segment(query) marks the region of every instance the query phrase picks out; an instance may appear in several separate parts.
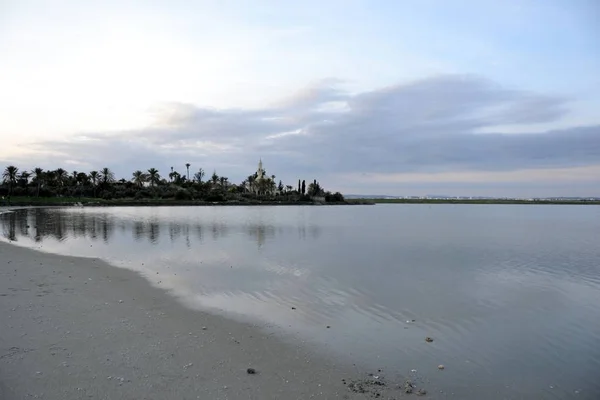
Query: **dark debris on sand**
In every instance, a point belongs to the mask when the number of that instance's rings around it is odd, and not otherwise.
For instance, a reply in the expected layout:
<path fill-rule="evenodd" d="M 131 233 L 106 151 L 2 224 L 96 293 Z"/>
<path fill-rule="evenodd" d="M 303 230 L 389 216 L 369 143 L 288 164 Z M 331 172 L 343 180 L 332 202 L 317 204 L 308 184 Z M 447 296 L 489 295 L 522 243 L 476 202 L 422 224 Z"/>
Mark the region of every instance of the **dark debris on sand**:
<path fill-rule="evenodd" d="M 383 377 L 372 374 L 368 374 L 369 377 L 365 379 L 350 380 L 342 379 L 342 383 L 347 386 L 351 392 L 365 395 L 372 398 L 383 398 L 384 395 L 389 396 L 391 390 L 397 390 L 402 392 L 405 394 L 415 394 L 418 396 L 423 396 L 427 394 L 426 390 L 422 388 L 417 388 L 416 384 L 411 380 L 407 380 L 402 384 L 389 384 L 387 380 Z M 384 397 L 387 399 L 393 400 L 393 397 Z"/>

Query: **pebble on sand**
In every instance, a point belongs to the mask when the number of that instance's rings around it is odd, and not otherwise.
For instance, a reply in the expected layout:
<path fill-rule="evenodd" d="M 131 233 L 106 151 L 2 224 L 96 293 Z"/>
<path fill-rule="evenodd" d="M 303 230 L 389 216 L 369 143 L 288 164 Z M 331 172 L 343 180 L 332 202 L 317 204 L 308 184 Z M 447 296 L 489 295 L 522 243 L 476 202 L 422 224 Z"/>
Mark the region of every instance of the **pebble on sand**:
<path fill-rule="evenodd" d="M 256 374 L 256 370 L 253 368 L 248 368 L 247 371 L 248 374 Z"/>
<path fill-rule="evenodd" d="M 433 338 L 429 337 L 427 337 L 426 336 L 425 341 L 429 343 L 432 342 L 433 342 Z"/>
<path fill-rule="evenodd" d="M 409 394 L 413 392 L 413 389 L 414 385 L 411 380 L 407 380 L 404 385 L 404 389 L 405 393 Z"/>
<path fill-rule="evenodd" d="M 444 370 L 445 368 L 445 366 L 441 364 L 439 365 L 438 366 L 439 371 L 440 370 Z"/>

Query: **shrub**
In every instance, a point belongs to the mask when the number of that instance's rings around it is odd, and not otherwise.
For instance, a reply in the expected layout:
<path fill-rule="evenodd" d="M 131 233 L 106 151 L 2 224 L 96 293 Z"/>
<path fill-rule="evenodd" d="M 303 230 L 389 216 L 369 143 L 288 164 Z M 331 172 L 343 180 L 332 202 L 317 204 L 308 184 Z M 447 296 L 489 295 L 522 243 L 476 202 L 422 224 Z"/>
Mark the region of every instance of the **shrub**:
<path fill-rule="evenodd" d="M 192 195 L 191 194 L 188 190 L 184 189 L 179 189 L 175 194 L 175 196 L 174 196 L 176 200 L 190 200 L 192 199 Z"/>
<path fill-rule="evenodd" d="M 225 201 L 225 198 L 222 193 L 216 192 L 212 193 L 211 193 L 205 197 L 205 200 L 209 202 L 220 202 Z"/>

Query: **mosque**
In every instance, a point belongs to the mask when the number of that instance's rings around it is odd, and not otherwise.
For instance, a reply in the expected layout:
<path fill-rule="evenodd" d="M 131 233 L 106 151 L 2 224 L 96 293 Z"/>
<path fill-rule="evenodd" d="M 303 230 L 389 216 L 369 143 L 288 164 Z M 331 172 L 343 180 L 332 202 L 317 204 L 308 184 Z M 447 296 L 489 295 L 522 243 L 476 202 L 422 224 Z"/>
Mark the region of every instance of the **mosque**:
<path fill-rule="evenodd" d="M 261 194 L 267 194 L 271 195 L 274 194 L 274 190 L 272 189 L 270 185 L 263 185 L 262 182 L 270 179 L 269 177 L 265 177 L 265 171 L 263 167 L 262 158 L 259 161 L 257 170 L 255 174 L 255 178 L 253 182 L 247 182 L 246 186 L 249 191 L 257 195 Z"/>

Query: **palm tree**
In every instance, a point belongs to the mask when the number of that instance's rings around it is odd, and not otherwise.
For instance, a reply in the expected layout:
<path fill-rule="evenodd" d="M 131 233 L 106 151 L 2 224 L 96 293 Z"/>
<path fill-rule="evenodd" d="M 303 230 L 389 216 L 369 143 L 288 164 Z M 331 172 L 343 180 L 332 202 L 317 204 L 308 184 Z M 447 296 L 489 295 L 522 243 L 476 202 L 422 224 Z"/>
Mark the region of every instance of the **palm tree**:
<path fill-rule="evenodd" d="M 143 171 L 138 170 L 133 173 L 133 180 L 132 178 L 133 183 L 137 185 L 140 188 L 142 188 L 145 181 L 146 183 L 147 179 L 147 175 L 142 172 Z"/>
<path fill-rule="evenodd" d="M 205 175 L 205 171 L 201 168 L 200 167 L 198 171 L 195 175 L 195 179 L 200 183 L 202 183 L 202 180 Z"/>
<path fill-rule="evenodd" d="M 186 163 L 185 165 L 187 170 L 187 179 L 189 182 L 189 168 L 191 165 L 190 163 Z"/>
<path fill-rule="evenodd" d="M 108 167 L 104 167 L 101 172 L 100 174 L 103 187 L 105 187 L 111 183 L 113 183 L 115 179 L 114 174 Z"/>
<path fill-rule="evenodd" d="M 67 172 L 63 169 L 61 168 L 59 168 L 55 170 L 55 178 L 59 186 L 63 186 L 65 180 L 67 176 Z"/>
<path fill-rule="evenodd" d="M 7 183 L 9 187 L 9 196 L 13 195 L 12 194 L 13 185 L 16 184 L 17 179 L 18 169 L 16 166 L 8 166 L 3 173 L 2 177 L 3 177 L 5 183 Z"/>
<path fill-rule="evenodd" d="M 100 178 L 100 174 L 99 172 L 94 170 L 89 173 L 89 177 L 92 183 L 93 187 L 93 194 L 95 198 L 96 196 L 97 185 L 98 183 Z"/>
<path fill-rule="evenodd" d="M 51 170 L 47 170 L 44 174 L 44 181 L 50 186 L 54 186 L 56 177 L 56 171 Z"/>
<path fill-rule="evenodd" d="M 219 177 L 216 172 L 216 170 L 215 170 L 212 175 L 211 178 L 213 184 L 216 185 L 217 181 L 218 183 Z"/>
<path fill-rule="evenodd" d="M 79 185 L 86 185 L 88 181 L 88 175 L 82 172 L 78 173 L 75 179 L 76 179 L 76 183 Z"/>
<path fill-rule="evenodd" d="M 169 175 L 172 175 L 171 180 L 177 184 L 180 184 L 182 179 L 181 175 L 176 171 L 174 172 L 173 172 Z M 183 179 L 185 179 L 184 177 Z"/>
<path fill-rule="evenodd" d="M 100 175 L 98 171 L 92 171 L 89 173 L 89 177 L 91 181 L 93 186 L 96 186 L 99 180 L 99 175 Z"/>
<path fill-rule="evenodd" d="M 37 187 L 36 197 L 39 197 L 41 185 L 42 185 L 45 175 L 43 169 L 38 167 L 32 171 L 34 176 L 34 180 L 36 181 Z"/>
<path fill-rule="evenodd" d="M 29 172 L 25 171 L 22 171 L 18 178 L 19 182 L 23 185 L 24 188 L 28 188 L 27 187 L 29 183 L 29 179 L 31 175 Z"/>
<path fill-rule="evenodd" d="M 159 171 L 155 168 L 152 168 L 148 169 L 148 179 L 149 181 L 151 186 L 155 186 L 154 185 L 159 183 L 160 182 L 160 178 Z"/>
<path fill-rule="evenodd" d="M 255 177 L 254 175 L 249 175 L 247 179 L 248 184 L 248 188 L 251 193 L 254 189 Z"/>

